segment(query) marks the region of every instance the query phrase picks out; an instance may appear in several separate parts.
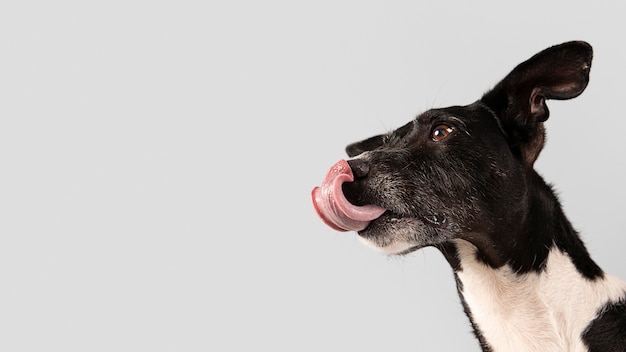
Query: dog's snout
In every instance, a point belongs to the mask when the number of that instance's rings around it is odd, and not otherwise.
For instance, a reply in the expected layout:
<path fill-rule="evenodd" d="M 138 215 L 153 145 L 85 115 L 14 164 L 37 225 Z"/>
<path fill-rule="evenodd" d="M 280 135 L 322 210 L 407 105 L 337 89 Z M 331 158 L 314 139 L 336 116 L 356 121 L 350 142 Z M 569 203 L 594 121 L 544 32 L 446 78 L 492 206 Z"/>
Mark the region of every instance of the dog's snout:
<path fill-rule="evenodd" d="M 356 180 L 362 179 L 366 178 L 369 173 L 370 169 L 369 165 L 366 161 L 359 159 L 351 159 L 353 160 L 348 160 L 348 163 L 351 169 Z"/>

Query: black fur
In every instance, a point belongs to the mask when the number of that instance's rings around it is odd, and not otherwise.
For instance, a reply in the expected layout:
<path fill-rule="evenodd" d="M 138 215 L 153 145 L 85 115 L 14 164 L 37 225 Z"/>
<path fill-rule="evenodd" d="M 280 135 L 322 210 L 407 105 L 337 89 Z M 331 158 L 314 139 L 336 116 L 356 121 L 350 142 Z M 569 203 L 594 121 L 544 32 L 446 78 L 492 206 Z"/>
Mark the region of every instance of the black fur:
<path fill-rule="evenodd" d="M 583 339 L 589 347 L 590 352 L 626 352 L 626 295 L 623 300 L 619 302 L 606 305 L 601 311 L 598 317 L 592 322 L 583 335 Z"/>
<path fill-rule="evenodd" d="M 532 167 L 545 141 L 544 122 L 550 117 L 546 99 L 571 99 L 582 93 L 588 83 L 592 57 L 592 48 L 586 42 L 569 42 L 546 49 L 519 65 L 489 92 L 473 104 L 426 111 L 407 124 L 392 132 L 349 145 L 346 150 L 350 157 L 361 156 L 348 161 L 356 177 L 355 181 L 343 185 L 344 194 L 354 205 L 376 204 L 388 210 L 358 234 L 383 249 L 399 243 L 408 247 L 397 254 L 404 254 L 426 246 L 434 246 L 440 249 L 456 273 L 463 269 L 453 240 L 462 239 L 477 247 L 477 258 L 492 268 L 509 265 L 516 273 L 543 272 L 550 250 L 555 247 L 568 255 L 581 275 L 592 281 L 602 279 L 605 275 L 590 257 L 582 241 L 564 214 L 557 198 L 552 189 Z M 591 325 L 583 338 L 593 351 L 626 351 L 626 306 L 622 302 L 608 307 Z M 461 299 L 483 349 L 491 350 L 472 318 L 471 313 L 461 294 Z M 610 345 L 605 341 L 611 336 L 617 345 Z M 457 279 L 459 293 L 463 290 L 462 283 Z"/>
<path fill-rule="evenodd" d="M 372 239 L 382 246 L 392 243 L 398 226 L 390 227 L 390 219 L 410 218 L 412 238 L 402 238 L 416 244 L 412 249 L 443 244 L 454 238 L 463 238 L 479 247 L 481 260 L 495 268 L 509 263 L 518 273 L 543 270 L 549 249 L 555 245 L 572 256 L 578 269 L 590 280 L 602 276 L 601 270 L 590 260 L 584 245 L 566 218 L 554 193 L 532 167 L 544 143 L 544 121 L 550 116 L 545 99 L 568 99 L 579 95 L 587 85 L 592 55 L 591 47 L 585 42 L 570 42 L 544 50 L 518 66 L 504 79 L 478 101 L 469 105 L 430 110 L 418 116 L 415 120 L 392 132 L 349 145 L 346 149 L 349 156 L 355 156 L 367 151 L 367 156 L 349 162 L 355 170 L 367 163 L 367 172 L 356 171 L 357 182 L 344 184 L 344 193 L 355 204 L 378 204 L 390 211 L 361 232 L 361 236 Z M 440 124 L 454 128 L 451 136 L 441 141 L 432 141 L 431 132 Z"/>

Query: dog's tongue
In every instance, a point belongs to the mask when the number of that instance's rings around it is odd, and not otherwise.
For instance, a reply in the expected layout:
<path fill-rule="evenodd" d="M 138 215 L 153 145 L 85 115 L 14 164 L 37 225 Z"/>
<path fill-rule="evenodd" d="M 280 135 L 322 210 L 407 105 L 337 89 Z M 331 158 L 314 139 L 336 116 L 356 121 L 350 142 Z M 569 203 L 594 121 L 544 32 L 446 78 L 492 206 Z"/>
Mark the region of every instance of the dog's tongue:
<path fill-rule="evenodd" d="M 351 168 L 345 160 L 339 160 L 328 172 L 321 186 L 313 188 L 312 195 L 313 204 L 317 213 L 324 222 L 335 230 L 342 231 L 359 231 L 365 229 L 371 221 L 381 216 L 386 210 L 379 206 L 373 205 L 357 206 L 349 202 L 345 197 L 342 190 L 342 184 L 345 182 L 352 182 L 354 179 Z"/>

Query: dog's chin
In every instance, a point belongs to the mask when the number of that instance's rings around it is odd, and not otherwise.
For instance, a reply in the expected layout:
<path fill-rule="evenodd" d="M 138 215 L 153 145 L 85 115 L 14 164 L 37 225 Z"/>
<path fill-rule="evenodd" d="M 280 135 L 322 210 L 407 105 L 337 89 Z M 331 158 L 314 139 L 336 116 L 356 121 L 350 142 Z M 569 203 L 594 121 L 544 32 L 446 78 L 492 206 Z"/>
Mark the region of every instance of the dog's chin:
<path fill-rule="evenodd" d="M 386 213 L 369 224 L 367 228 L 358 232 L 361 239 L 368 245 L 389 255 L 404 255 L 429 245 L 424 239 L 424 223 L 418 219 L 411 217 L 398 217 L 391 213 Z"/>

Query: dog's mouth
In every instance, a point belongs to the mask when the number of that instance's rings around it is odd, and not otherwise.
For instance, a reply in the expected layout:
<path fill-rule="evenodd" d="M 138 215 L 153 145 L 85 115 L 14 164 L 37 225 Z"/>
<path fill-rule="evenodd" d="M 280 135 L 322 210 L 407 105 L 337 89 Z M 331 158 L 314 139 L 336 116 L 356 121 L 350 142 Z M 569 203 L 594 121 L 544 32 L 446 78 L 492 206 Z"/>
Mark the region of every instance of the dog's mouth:
<path fill-rule="evenodd" d="M 350 166 L 347 161 L 341 160 L 331 167 L 320 187 L 315 187 L 312 192 L 313 205 L 320 218 L 329 226 L 338 231 L 355 231 L 367 243 L 389 254 L 405 254 L 428 245 L 438 242 L 442 239 L 436 237 L 437 232 L 432 230 L 447 228 L 446 216 L 442 214 L 424 215 L 410 213 L 405 209 L 392 209 L 373 204 L 357 205 L 349 195 L 360 192 L 360 186 L 352 183 L 355 177 Z M 349 188 L 350 192 L 344 193 Z"/>
<path fill-rule="evenodd" d="M 318 215 L 327 225 L 336 230 L 341 231 L 361 231 L 367 228 L 371 222 L 388 211 L 384 208 L 373 204 L 357 206 L 351 203 L 346 199 L 342 189 L 342 183 L 355 181 L 351 168 L 345 160 L 341 160 L 331 167 L 320 187 L 315 187 L 312 192 L 312 198 L 314 207 Z"/>

